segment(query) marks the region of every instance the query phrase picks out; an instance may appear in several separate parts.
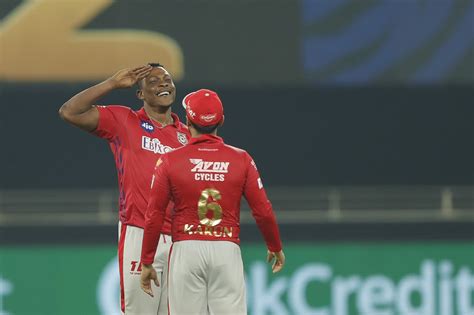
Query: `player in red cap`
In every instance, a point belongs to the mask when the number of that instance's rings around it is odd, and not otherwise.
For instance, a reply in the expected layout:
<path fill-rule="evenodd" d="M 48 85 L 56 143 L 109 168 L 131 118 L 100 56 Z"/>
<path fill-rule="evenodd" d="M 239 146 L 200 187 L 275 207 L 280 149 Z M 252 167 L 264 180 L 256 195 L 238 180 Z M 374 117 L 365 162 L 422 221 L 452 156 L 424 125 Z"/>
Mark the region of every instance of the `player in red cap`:
<path fill-rule="evenodd" d="M 75 95 L 62 106 L 59 112 L 62 118 L 73 125 L 107 140 L 115 157 L 119 183 L 119 246 L 118 250 L 121 294 L 121 309 L 124 314 L 148 315 L 167 314 L 167 298 L 166 285 L 155 289 L 160 290 L 152 300 L 140 289 L 140 277 L 141 269 L 140 258 L 146 209 L 150 190 L 150 175 L 159 157 L 163 154 L 186 144 L 189 137 L 188 129 L 171 110 L 171 106 L 175 99 L 176 91 L 171 75 L 162 65 L 154 63 L 131 69 L 122 69 L 110 78 Z M 143 106 L 138 112 L 128 107 L 115 105 L 103 106 L 93 105 L 97 100 L 113 90 L 120 88 L 129 88 L 138 83 L 137 97 L 143 101 Z M 166 282 L 168 253 L 171 242 L 171 226 L 169 212 L 173 205 L 170 202 L 163 227 L 161 231 L 160 246 L 151 261 L 162 282 Z"/>
<path fill-rule="evenodd" d="M 258 226 L 264 237 L 268 250 L 268 261 L 275 259 L 272 269 L 274 273 L 281 270 L 285 261 L 277 224 L 270 202 L 267 198 L 258 170 L 251 156 L 245 151 L 225 144 L 221 138 L 217 136 L 217 129 L 224 121 L 223 106 L 217 94 L 211 90 L 201 89 L 186 96 L 183 101 L 187 115 L 187 121 L 192 137 L 188 145 L 162 156 L 156 164 L 152 181 L 152 190 L 147 208 L 141 260 L 143 265 L 141 278 L 143 290 L 152 296 L 151 280 L 160 283 L 152 265 L 159 237 L 165 221 L 167 203 L 170 198 L 175 202 L 175 210 L 172 216 L 172 232 L 173 244 L 170 252 L 168 285 L 170 314 L 247 314 L 243 265 L 239 246 L 240 214 L 240 205 L 242 194 L 247 199 Z"/>

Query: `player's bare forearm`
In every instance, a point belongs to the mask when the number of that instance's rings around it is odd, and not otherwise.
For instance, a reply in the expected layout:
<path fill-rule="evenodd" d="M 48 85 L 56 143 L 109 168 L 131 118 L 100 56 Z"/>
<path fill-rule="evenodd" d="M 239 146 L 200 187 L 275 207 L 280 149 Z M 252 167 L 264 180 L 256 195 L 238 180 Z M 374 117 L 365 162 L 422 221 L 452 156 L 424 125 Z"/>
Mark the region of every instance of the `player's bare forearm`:
<path fill-rule="evenodd" d="M 150 65 L 145 65 L 134 68 L 122 69 L 106 80 L 83 91 L 75 95 L 60 107 L 59 111 L 59 115 L 66 121 L 78 127 L 87 131 L 92 131 L 96 129 L 99 121 L 99 112 L 93 105 L 96 101 L 113 90 L 119 88 L 130 88 L 140 80 L 146 77 L 150 72 L 152 68 Z"/>
<path fill-rule="evenodd" d="M 92 131 L 96 129 L 98 124 L 99 116 L 98 110 L 93 105 L 96 101 L 116 88 L 113 82 L 109 79 L 108 79 L 100 83 L 80 92 L 63 104 L 59 110 L 59 114 L 62 119 L 86 131 Z"/>

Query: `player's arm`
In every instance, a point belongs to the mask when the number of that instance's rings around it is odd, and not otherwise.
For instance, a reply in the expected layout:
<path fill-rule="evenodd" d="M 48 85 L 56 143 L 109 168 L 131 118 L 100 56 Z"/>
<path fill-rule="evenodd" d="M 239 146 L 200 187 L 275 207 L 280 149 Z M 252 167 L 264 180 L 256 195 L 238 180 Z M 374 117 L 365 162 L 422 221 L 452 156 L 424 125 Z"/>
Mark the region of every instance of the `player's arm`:
<path fill-rule="evenodd" d="M 141 286 L 144 291 L 151 296 L 154 296 L 151 288 L 151 280 L 154 280 L 155 284 L 159 286 L 157 275 L 152 265 L 158 245 L 161 229 L 163 225 L 167 206 L 170 199 L 170 190 L 168 174 L 167 175 L 166 157 L 161 157 L 157 163 L 153 175 L 150 195 L 147 208 L 145 215 L 145 223 L 144 234 L 142 244 L 141 261 L 142 265 L 141 282 Z"/>
<path fill-rule="evenodd" d="M 100 83 L 80 92 L 63 104 L 59 110 L 59 114 L 62 119 L 77 127 L 89 132 L 93 131 L 97 128 L 99 120 L 99 113 L 97 109 L 94 105 L 96 101 L 110 92 L 115 89 L 122 88 L 127 88 L 131 87 L 150 73 L 152 66 L 146 65 L 131 69 L 124 69 L 119 71 L 111 77 Z"/>
<path fill-rule="evenodd" d="M 283 251 L 278 227 L 271 203 L 268 199 L 259 174 L 255 164 L 249 155 L 248 157 L 249 161 L 248 163 L 246 183 L 244 189 L 244 195 L 247 200 L 252 211 L 252 215 L 256 221 L 257 225 L 263 236 L 267 246 L 267 260 L 269 262 L 275 258 L 272 268 L 273 272 L 278 272 L 282 269 L 285 262 L 285 257 Z"/>

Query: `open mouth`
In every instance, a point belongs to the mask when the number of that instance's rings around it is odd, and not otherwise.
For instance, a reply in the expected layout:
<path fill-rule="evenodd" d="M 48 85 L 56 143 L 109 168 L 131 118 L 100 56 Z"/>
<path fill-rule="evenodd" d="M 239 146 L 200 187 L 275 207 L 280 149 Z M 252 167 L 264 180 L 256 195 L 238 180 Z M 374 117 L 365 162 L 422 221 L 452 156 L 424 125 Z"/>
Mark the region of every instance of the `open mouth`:
<path fill-rule="evenodd" d="M 164 91 L 159 93 L 156 95 L 160 97 L 161 96 L 167 96 L 171 94 L 169 91 Z"/>

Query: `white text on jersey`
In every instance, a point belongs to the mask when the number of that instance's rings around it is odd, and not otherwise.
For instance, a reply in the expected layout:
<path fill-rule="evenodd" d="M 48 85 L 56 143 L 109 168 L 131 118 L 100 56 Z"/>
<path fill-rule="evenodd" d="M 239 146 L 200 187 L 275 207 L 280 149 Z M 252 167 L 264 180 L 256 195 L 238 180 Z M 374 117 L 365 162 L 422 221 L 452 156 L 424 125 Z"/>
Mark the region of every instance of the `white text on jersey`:
<path fill-rule="evenodd" d="M 228 169 L 230 162 L 222 162 L 204 161 L 200 159 L 190 159 L 191 163 L 195 164 L 196 166 L 190 171 L 193 172 L 216 173 L 228 173 Z"/>
<path fill-rule="evenodd" d="M 190 159 L 190 162 L 195 165 L 191 170 L 191 172 L 195 173 L 195 180 L 200 181 L 225 181 L 225 176 L 224 174 L 228 173 L 228 169 L 231 162 L 225 162 L 205 161 L 201 159 Z"/>
<path fill-rule="evenodd" d="M 151 151 L 157 154 L 164 154 L 173 150 L 171 147 L 163 145 L 159 140 L 159 139 L 147 137 L 148 136 L 142 136 L 142 148 L 146 150 Z"/>

